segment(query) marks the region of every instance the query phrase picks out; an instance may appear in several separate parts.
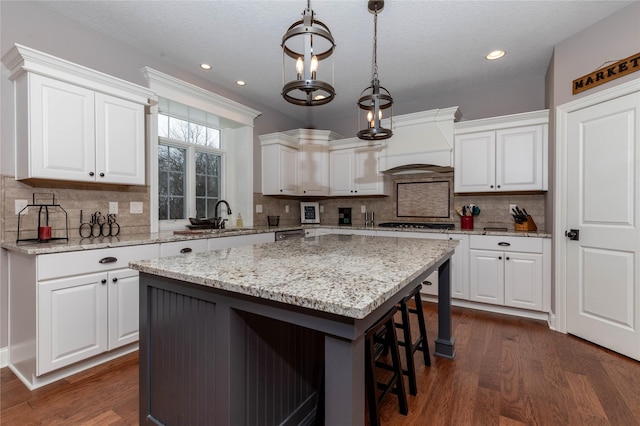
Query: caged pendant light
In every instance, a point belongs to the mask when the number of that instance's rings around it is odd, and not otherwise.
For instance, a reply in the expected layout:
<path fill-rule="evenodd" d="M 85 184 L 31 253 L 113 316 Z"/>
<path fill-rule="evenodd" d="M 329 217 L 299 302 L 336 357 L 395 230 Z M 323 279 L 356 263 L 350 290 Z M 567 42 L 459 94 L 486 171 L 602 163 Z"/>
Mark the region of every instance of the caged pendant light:
<path fill-rule="evenodd" d="M 327 59 L 332 55 L 335 48 L 335 43 L 328 26 L 314 18 L 314 13 L 310 6 L 310 0 L 307 0 L 307 8 L 302 12 L 303 19 L 294 22 L 288 29 L 282 39 L 283 59 L 283 67 L 282 71 L 283 81 L 282 95 L 286 101 L 296 105 L 307 106 L 315 106 L 329 103 L 335 96 L 335 90 L 333 86 L 333 63 L 331 67 L 332 81 L 331 85 L 317 78 L 321 61 Z"/>
<path fill-rule="evenodd" d="M 377 55 L 377 23 L 378 13 L 384 8 L 384 1 L 368 1 L 368 10 L 374 13 L 374 33 L 373 56 L 372 78 L 371 85 L 362 92 L 358 102 L 358 122 L 361 123 L 360 114 L 361 110 L 366 111 L 366 127 L 357 133 L 358 138 L 365 140 L 381 140 L 390 138 L 393 134 L 392 130 L 383 128 L 381 122 L 383 118 L 383 111 L 392 108 L 389 112 L 389 122 L 391 124 L 393 100 L 389 91 L 385 88 L 381 86 L 378 78 Z"/>

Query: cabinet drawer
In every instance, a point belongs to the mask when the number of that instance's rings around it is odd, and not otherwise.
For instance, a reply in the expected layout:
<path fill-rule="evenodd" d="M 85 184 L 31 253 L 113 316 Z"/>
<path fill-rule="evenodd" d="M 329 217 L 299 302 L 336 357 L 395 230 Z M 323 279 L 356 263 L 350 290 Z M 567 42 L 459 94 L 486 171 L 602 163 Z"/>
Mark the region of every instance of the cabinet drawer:
<path fill-rule="evenodd" d="M 470 249 L 477 249 L 521 252 L 538 253 L 542 253 L 543 245 L 543 239 L 534 237 L 514 237 L 488 236 L 470 235 Z"/>
<path fill-rule="evenodd" d="M 149 259 L 158 257 L 158 244 L 144 245 L 100 249 L 41 255 L 37 256 L 37 279 L 40 281 L 55 278 L 127 268 L 130 261 Z"/>
<path fill-rule="evenodd" d="M 194 253 L 198 253 L 207 251 L 207 239 L 195 239 L 193 240 L 177 241 L 175 242 L 161 243 L 159 249 L 160 257 L 173 256 L 183 254 Z"/>

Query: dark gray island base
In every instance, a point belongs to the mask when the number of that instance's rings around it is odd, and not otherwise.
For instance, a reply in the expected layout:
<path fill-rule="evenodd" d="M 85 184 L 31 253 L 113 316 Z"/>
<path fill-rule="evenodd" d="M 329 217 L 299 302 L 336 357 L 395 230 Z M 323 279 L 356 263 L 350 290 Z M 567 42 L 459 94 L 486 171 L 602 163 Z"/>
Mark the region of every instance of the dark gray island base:
<path fill-rule="evenodd" d="M 190 425 L 299 424 L 362 425 L 365 419 L 364 334 L 387 311 L 435 270 L 439 270 L 439 304 L 436 355 L 453 358 L 455 350 L 451 330 L 451 310 L 449 260 L 456 244 L 431 240 L 415 240 L 408 245 L 429 244 L 431 258 L 411 247 L 403 248 L 417 255 L 413 261 L 424 265 L 410 272 L 400 254 L 384 267 L 395 277 L 396 283 L 385 289 L 377 287 L 370 290 L 384 295 L 362 304 L 350 299 L 341 304 L 327 303 L 298 296 L 303 288 L 286 286 L 295 281 L 307 280 L 304 285 L 319 286 L 311 269 L 322 269 L 325 280 L 337 279 L 341 272 L 322 260 L 322 248 L 340 242 L 355 257 L 354 262 L 367 263 L 353 251 L 358 245 L 368 252 L 372 247 L 387 251 L 390 245 L 400 247 L 407 244 L 395 238 L 350 236 L 325 236 L 312 239 L 280 242 L 176 258 L 177 267 L 170 263 L 170 258 L 135 263 L 131 265 L 140 271 L 140 424 Z M 261 276 L 274 280 L 272 269 L 280 269 L 273 264 L 269 273 L 260 269 L 260 262 L 274 261 L 270 247 L 275 244 L 278 250 L 289 250 L 292 257 L 303 255 L 313 257 L 300 277 L 282 269 L 277 297 L 268 282 L 258 290 L 247 283 Z M 341 293 L 345 287 L 356 287 L 389 279 L 365 264 L 356 274 L 357 278 L 331 284 Z M 222 262 L 236 255 L 238 264 L 254 263 L 252 267 L 239 267 Z M 235 280 L 238 291 L 219 288 Z M 208 273 L 197 272 L 206 263 Z M 223 268 L 231 275 L 224 276 Z"/>

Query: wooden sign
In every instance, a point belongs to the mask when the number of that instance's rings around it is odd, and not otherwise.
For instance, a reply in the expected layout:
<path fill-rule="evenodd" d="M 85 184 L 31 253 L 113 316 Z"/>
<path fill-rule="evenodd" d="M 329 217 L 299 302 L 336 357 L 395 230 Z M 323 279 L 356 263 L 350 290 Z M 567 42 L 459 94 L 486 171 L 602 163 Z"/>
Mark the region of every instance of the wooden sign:
<path fill-rule="evenodd" d="M 614 64 L 607 66 L 588 74 L 573 81 L 573 93 L 574 95 L 631 73 L 640 70 L 640 52 L 625 59 L 619 61 Z"/>

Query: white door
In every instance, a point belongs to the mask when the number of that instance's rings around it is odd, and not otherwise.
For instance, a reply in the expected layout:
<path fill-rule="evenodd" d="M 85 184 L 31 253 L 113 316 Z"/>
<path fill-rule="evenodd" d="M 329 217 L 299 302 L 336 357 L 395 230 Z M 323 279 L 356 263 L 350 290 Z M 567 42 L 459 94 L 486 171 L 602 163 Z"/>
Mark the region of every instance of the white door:
<path fill-rule="evenodd" d="M 34 74 L 30 76 L 30 136 L 31 146 L 30 177 L 79 181 L 94 181 L 95 151 L 94 107 L 94 91 Z"/>
<path fill-rule="evenodd" d="M 470 300 L 480 302 L 504 305 L 504 252 L 484 250 L 471 250 L 470 252 L 469 262 L 470 268 Z"/>
<path fill-rule="evenodd" d="M 139 340 L 139 275 L 138 271 L 127 269 L 111 272 L 110 271 L 108 279 L 109 317 L 108 323 L 109 331 L 109 350 L 131 343 L 135 342 Z"/>
<path fill-rule="evenodd" d="M 140 185 L 145 185 L 145 147 L 144 130 L 145 118 L 143 105 L 104 94 L 96 93 L 96 181 L 106 183 Z"/>
<path fill-rule="evenodd" d="M 38 363 L 37 374 L 40 375 L 99 354 L 107 350 L 107 274 L 99 273 L 39 283 L 38 288 Z"/>
<path fill-rule="evenodd" d="M 566 240 L 566 330 L 570 333 L 636 359 L 640 359 L 640 124 L 640 93 L 635 92 L 569 112 L 566 119 L 567 149 L 567 196 L 566 219 L 567 228 L 579 231 L 579 240 Z"/>

